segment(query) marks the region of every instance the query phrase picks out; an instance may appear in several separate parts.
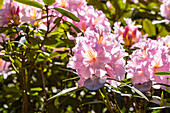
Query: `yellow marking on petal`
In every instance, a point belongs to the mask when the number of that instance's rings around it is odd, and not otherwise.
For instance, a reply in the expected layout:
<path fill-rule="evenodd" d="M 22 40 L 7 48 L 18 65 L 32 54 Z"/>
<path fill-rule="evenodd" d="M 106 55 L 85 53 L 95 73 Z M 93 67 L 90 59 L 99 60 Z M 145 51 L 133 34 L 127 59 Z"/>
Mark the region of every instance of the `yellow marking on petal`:
<path fill-rule="evenodd" d="M 83 0 L 82 0 L 78 3 L 77 7 L 79 7 L 82 3 Z"/>
<path fill-rule="evenodd" d="M 140 76 L 144 75 L 144 72 L 143 71 L 138 71 L 139 75 L 142 75 Z"/>
<path fill-rule="evenodd" d="M 0 59 L 0 67 L 4 66 L 3 65 L 3 61 L 4 60 Z"/>
<path fill-rule="evenodd" d="M 170 7 L 167 7 L 168 11 L 170 11 Z"/>
<path fill-rule="evenodd" d="M 154 67 L 154 71 L 158 71 L 158 70 L 160 63 L 161 62 L 156 61 L 156 63 Z"/>
<path fill-rule="evenodd" d="M 100 34 L 98 39 L 98 43 L 102 43 L 104 38 L 103 35 L 104 34 Z"/>
<path fill-rule="evenodd" d="M 37 15 L 35 14 L 37 13 L 36 9 L 32 9 L 33 16 L 31 17 L 34 19 L 36 19 Z"/>
<path fill-rule="evenodd" d="M 81 27 L 82 31 L 85 32 L 86 30 L 86 25 L 83 23 Z"/>
<path fill-rule="evenodd" d="M 97 61 L 96 60 L 96 58 L 94 54 L 93 55 L 94 51 L 92 50 L 90 51 L 89 49 L 88 53 L 89 57 L 93 59 L 93 62 Z M 93 52 L 93 53 L 92 54 L 92 52 Z"/>
<path fill-rule="evenodd" d="M 97 16 L 93 24 L 94 26 L 97 25 L 100 20 L 100 19 L 99 15 L 98 18 Z"/>
<path fill-rule="evenodd" d="M 68 0 L 61 0 L 61 4 L 64 9 L 66 6 L 66 1 Z"/>
<path fill-rule="evenodd" d="M 146 59 L 147 57 L 147 53 L 145 48 L 143 51 L 143 53 L 144 57 L 142 58 Z"/>

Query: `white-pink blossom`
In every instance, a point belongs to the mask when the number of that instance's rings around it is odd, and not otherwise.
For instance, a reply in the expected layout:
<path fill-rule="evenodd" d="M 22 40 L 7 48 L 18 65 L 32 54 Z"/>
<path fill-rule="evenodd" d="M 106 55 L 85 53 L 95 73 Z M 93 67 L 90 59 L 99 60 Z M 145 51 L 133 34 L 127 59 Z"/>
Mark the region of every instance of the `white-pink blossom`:
<path fill-rule="evenodd" d="M 160 7 L 161 14 L 164 18 L 169 19 L 170 19 L 170 1 L 168 0 L 163 0 L 163 3 Z"/>
<path fill-rule="evenodd" d="M 140 49 L 135 50 L 130 57 L 131 59 L 128 63 L 126 67 L 127 67 L 127 73 L 128 71 L 127 77 L 130 78 L 131 78 L 132 83 L 135 84 L 141 83 L 142 84 L 146 82 L 152 81 L 153 84 L 161 83 L 164 84 L 170 84 L 169 79 L 168 81 L 169 76 L 159 76 L 154 74 L 154 73 L 159 72 L 169 72 L 170 70 L 170 64 L 169 59 L 170 55 L 168 53 L 168 47 L 161 43 L 156 40 L 155 40 L 147 39 L 149 40 L 139 42 L 133 46 L 139 47 Z M 162 88 L 165 88 L 163 85 Z"/>

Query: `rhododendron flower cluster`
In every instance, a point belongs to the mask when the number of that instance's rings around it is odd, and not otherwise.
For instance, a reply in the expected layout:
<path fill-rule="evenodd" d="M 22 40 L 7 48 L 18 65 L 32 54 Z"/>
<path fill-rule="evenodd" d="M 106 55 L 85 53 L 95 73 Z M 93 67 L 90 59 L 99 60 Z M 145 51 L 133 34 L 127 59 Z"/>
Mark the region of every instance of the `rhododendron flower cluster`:
<path fill-rule="evenodd" d="M 88 30 L 84 33 L 84 37 L 81 36 L 77 37 L 76 38 L 76 46 L 73 48 L 74 56 L 70 58 L 70 60 L 68 66 L 74 69 L 76 69 L 80 77 L 79 84 L 81 86 L 83 86 L 85 80 L 86 80 L 94 75 L 95 75 L 102 78 L 103 77 L 111 78 L 115 79 L 120 80 L 124 79 L 125 71 L 125 67 L 124 69 L 125 62 L 123 59 L 123 58 L 126 54 L 124 51 L 123 47 L 120 44 L 120 43 L 115 40 L 114 39 L 114 35 L 109 31 L 105 30 L 105 27 L 99 24 L 100 25 L 96 25 L 95 29 L 92 31 L 93 30 Z M 112 81 L 107 81 L 110 82 L 112 85 Z M 106 76 L 107 73 L 110 76 Z"/>
<path fill-rule="evenodd" d="M 169 72 L 170 70 L 170 64 L 169 59 L 170 55 L 167 53 L 169 52 L 168 47 L 163 45 L 163 43 L 161 44 L 158 43 L 158 41 L 149 39 L 146 41 L 138 42 L 138 43 L 133 46 L 135 46 L 141 48 L 136 50 L 135 50 L 130 57 L 132 59 L 128 62 L 127 66 L 128 78 L 131 78 L 132 83 L 135 84 L 141 83 L 142 84 L 146 82 L 152 81 L 154 83 L 152 84 L 159 83 L 166 84 L 170 84 L 170 81 L 168 80 L 169 76 L 160 76 L 153 74 L 156 72 Z M 163 85 L 162 88 L 164 88 Z"/>
<path fill-rule="evenodd" d="M 12 0 L 8 0 L 4 1 L 4 4 L 1 10 L 0 16 L 1 18 L 0 26 L 4 26 L 5 24 L 5 26 L 14 25 L 21 25 L 19 24 L 26 22 L 30 22 L 33 26 L 35 22 L 35 21 L 41 17 L 41 13 L 42 13 L 41 9 L 36 8 L 31 6 L 29 6 L 22 4 L 16 2 Z"/>
<path fill-rule="evenodd" d="M 115 22 L 113 28 L 115 34 L 111 33 L 110 23 L 103 12 L 96 9 L 92 6 L 88 6 L 85 0 L 57 0 L 55 3 L 48 7 L 48 19 L 42 19 L 47 16 L 47 13 L 42 12 L 42 10 L 31 6 L 27 6 L 16 2 L 12 0 L 6 0 L 0 12 L 0 26 L 5 27 L 13 26 L 17 25 L 18 26 L 23 23 L 28 22 L 33 26 L 35 26 L 39 29 L 43 29 L 47 30 L 47 24 L 49 24 L 49 29 L 56 30 L 56 28 L 52 29 L 55 25 L 55 21 L 58 17 L 62 17 L 61 22 L 65 21 L 69 21 L 75 25 L 83 32 L 84 36 L 83 37 L 81 33 L 74 37 L 67 32 L 68 39 L 75 40 L 75 47 L 71 50 L 74 52 L 74 56 L 70 57 L 70 60 L 68 64 L 68 67 L 75 69 L 80 77 L 79 86 L 83 86 L 85 80 L 86 80 L 94 75 L 101 78 L 103 77 L 115 79 L 120 81 L 124 79 L 126 70 L 128 72 L 128 78 L 131 78 L 133 84 L 144 83 L 152 81 L 153 85 L 155 83 L 162 83 L 169 84 L 168 76 L 158 76 L 153 74 L 160 71 L 169 72 L 170 70 L 170 44 L 169 46 L 170 39 L 169 35 L 165 37 L 158 39 L 157 41 L 149 39 L 145 41 L 141 39 L 142 35 L 138 28 L 142 28 L 141 25 L 137 25 L 129 18 L 124 18 L 126 23 L 125 27 L 121 26 L 121 22 Z M 80 22 L 76 22 L 65 16 L 52 8 L 59 7 L 68 10 L 80 19 Z M 164 18 L 169 19 L 170 13 L 170 4 L 169 0 L 162 0 L 163 4 L 161 6 L 161 14 Z M 126 69 L 125 71 L 125 60 L 122 58 L 128 55 L 123 48 L 125 45 L 129 50 L 132 47 L 136 47 L 141 48 L 134 51 L 130 56 L 131 60 L 127 61 Z M 115 86 L 117 85 L 117 82 L 110 80 L 106 81 Z M 106 5 L 109 8 L 113 8 L 112 4 L 108 1 Z M 39 2 L 44 8 L 45 6 L 42 0 L 35 0 Z M 138 4 L 139 0 L 130 0 Z M 60 50 L 55 49 L 58 51 L 64 50 L 62 47 Z M 122 1 L 126 3 L 126 0 Z M 49 22 L 46 21 L 49 20 Z"/>
<path fill-rule="evenodd" d="M 12 5 L 14 4 L 6 3 L 4 9 L 1 9 L 0 12 L 0 26 L 9 25 L 7 26 L 15 25 L 19 25 L 20 23 L 19 11 L 20 11 L 19 7 L 16 7 Z"/>
<path fill-rule="evenodd" d="M 137 29 L 142 27 L 139 25 L 135 26 L 135 25 L 134 21 L 133 23 L 131 19 L 127 18 L 128 19 L 123 19 L 125 20 L 127 25 L 126 25 L 124 29 L 122 26 L 119 25 L 122 23 L 118 22 L 115 22 L 114 25 L 114 32 L 116 39 L 120 41 L 122 43 L 127 47 L 131 47 L 134 43 L 136 43 L 140 40 L 141 36 L 141 32 Z"/>

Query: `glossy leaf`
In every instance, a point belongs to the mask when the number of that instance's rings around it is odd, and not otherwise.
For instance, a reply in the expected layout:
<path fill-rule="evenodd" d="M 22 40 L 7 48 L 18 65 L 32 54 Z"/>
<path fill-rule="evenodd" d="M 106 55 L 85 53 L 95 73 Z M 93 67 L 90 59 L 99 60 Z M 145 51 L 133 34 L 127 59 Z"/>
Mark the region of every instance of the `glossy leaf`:
<path fill-rule="evenodd" d="M 26 5 L 33 6 L 39 8 L 41 8 L 42 10 L 43 6 L 41 4 L 33 0 L 13 0 L 15 1 Z"/>
<path fill-rule="evenodd" d="M 66 16 L 73 20 L 77 22 L 80 22 L 80 19 L 73 14 L 69 11 L 63 8 L 55 7 L 54 9 L 56 10 L 65 16 Z"/>
<path fill-rule="evenodd" d="M 155 107 L 149 108 L 152 110 L 161 109 L 170 108 L 170 106 L 163 106 L 161 107 Z"/>
<path fill-rule="evenodd" d="M 51 100 L 63 95 L 70 93 L 74 91 L 82 90 L 84 88 L 82 87 L 78 88 L 80 87 L 73 87 L 71 88 L 65 89 L 60 92 L 57 94 L 49 98 L 47 101 Z"/>
<path fill-rule="evenodd" d="M 143 22 L 143 28 L 148 35 L 149 36 L 155 36 L 156 34 L 156 29 L 154 25 L 153 25 L 151 20 L 145 19 Z"/>
<path fill-rule="evenodd" d="M 72 23 L 70 22 L 66 22 L 73 27 L 78 33 L 82 32 L 79 28 Z"/>
<path fill-rule="evenodd" d="M 153 74 L 163 76 L 170 75 L 170 72 L 157 72 Z"/>
<path fill-rule="evenodd" d="M 142 97 L 148 101 L 150 100 L 142 93 L 142 92 L 135 88 L 128 85 L 125 86 L 127 86 L 133 90 L 137 93 Z"/>
<path fill-rule="evenodd" d="M 55 0 L 43 0 L 43 2 L 46 3 L 44 4 L 49 6 L 55 3 Z"/>

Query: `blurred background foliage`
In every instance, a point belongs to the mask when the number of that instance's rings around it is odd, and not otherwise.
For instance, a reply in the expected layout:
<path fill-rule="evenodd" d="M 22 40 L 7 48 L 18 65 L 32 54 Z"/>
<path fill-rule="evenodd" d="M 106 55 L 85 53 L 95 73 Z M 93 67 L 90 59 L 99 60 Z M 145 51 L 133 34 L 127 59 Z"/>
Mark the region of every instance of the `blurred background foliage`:
<path fill-rule="evenodd" d="M 109 105 L 110 104 L 102 99 L 110 100 L 113 107 L 112 108 L 114 112 L 122 113 L 135 112 L 143 113 L 148 112 L 157 113 L 162 112 L 166 113 L 170 112 L 170 89 L 164 90 L 159 89 L 155 90 L 151 89 L 150 91 L 144 93 L 149 100 L 144 99 L 143 95 L 136 93 L 132 87 L 127 87 L 132 85 L 129 79 L 125 79 L 122 86 L 117 88 L 112 87 L 107 83 L 101 90 L 93 91 L 89 91 L 83 87 L 78 89 L 77 85 L 78 78 L 75 71 L 66 68 L 69 57 L 73 54 L 69 52 L 74 46 L 74 41 L 68 39 L 67 32 L 71 32 L 72 35 L 77 34 L 72 31 L 71 27 L 74 27 L 77 32 L 80 32 L 77 27 L 68 22 L 60 22 L 61 18 L 57 18 L 55 24 L 58 26 L 56 30 L 50 33 L 52 35 L 45 36 L 47 31 L 40 29 L 37 33 L 32 28 L 36 27 L 25 23 L 19 27 L 3 28 L 0 29 L 0 33 L 5 33 L 9 37 L 13 37 L 17 34 L 19 34 L 15 40 L 8 40 L 0 43 L 2 46 L 1 50 L 5 50 L 5 55 L 0 55 L 3 60 L 12 62 L 9 68 L 10 68 L 9 76 L 5 79 L 3 74 L 0 75 L 0 112 L 5 113 L 19 113 L 23 112 L 34 113 L 38 112 L 57 113 L 72 113 L 76 112 L 81 113 L 90 113 L 94 112 L 99 113 L 105 113 L 110 112 L 105 105 Z M 157 0 L 149 0 L 146 2 L 142 0 L 137 4 L 134 3 L 129 0 L 125 3 L 121 0 L 110 0 L 110 1 L 113 7 L 110 9 L 107 8 L 106 3 L 108 0 L 87 0 L 89 6 L 91 4 L 95 8 L 103 11 L 110 22 L 113 29 L 114 23 L 118 21 L 125 25 L 123 18 L 130 18 L 138 24 L 142 26 L 141 32 L 148 35 L 150 38 L 155 39 L 159 36 L 165 36 L 170 34 L 170 26 L 163 23 L 155 25 L 152 24 L 152 20 L 160 20 L 164 18 L 159 15 L 160 10 L 159 9 L 161 3 Z M 47 37 L 43 42 L 41 37 Z M 25 43 L 21 42 L 25 39 Z M 20 32 L 26 33 L 24 35 Z"/>

